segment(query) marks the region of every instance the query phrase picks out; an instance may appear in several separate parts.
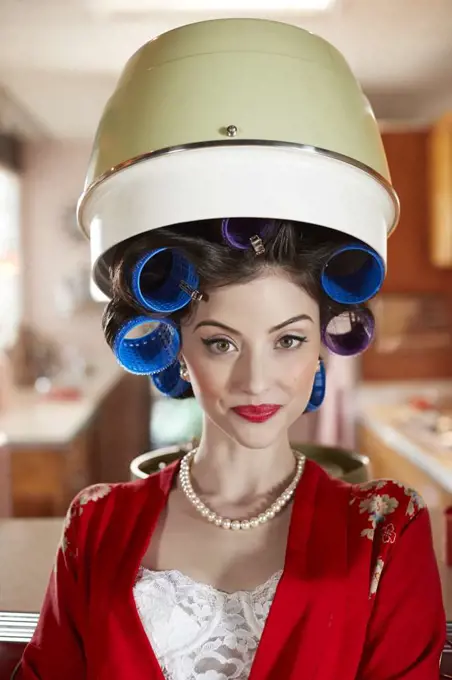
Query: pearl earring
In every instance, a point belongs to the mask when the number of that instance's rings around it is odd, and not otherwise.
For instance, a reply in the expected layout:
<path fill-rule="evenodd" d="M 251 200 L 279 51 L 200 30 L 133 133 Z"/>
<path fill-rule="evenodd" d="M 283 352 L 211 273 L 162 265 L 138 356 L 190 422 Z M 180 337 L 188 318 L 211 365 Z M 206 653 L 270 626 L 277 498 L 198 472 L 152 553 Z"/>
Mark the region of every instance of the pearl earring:
<path fill-rule="evenodd" d="M 183 361 L 184 360 L 180 360 L 180 378 L 186 382 L 190 382 L 190 378 L 187 366 L 186 365 Z"/>

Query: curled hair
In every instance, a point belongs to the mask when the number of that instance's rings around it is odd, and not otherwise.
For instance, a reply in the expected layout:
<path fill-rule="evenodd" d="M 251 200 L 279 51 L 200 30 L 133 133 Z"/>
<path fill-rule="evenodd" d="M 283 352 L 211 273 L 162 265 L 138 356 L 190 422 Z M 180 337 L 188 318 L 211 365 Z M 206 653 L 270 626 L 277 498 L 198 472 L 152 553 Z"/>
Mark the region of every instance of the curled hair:
<path fill-rule="evenodd" d="M 208 220 L 161 228 L 130 239 L 122 243 L 111 253 L 109 269 L 112 297 L 105 310 L 103 317 L 103 330 L 108 343 L 112 348 L 117 334 L 124 323 L 137 316 L 150 313 L 141 306 L 132 292 L 132 273 L 136 264 L 149 251 L 160 248 L 176 248 L 192 262 L 199 276 L 199 287 L 204 295 L 218 287 L 249 282 L 261 275 L 264 270 L 276 268 L 286 274 L 289 279 L 304 289 L 319 304 L 320 322 L 323 331 L 330 327 L 333 320 L 350 313 L 355 320 L 370 314 L 364 304 L 341 304 L 328 297 L 321 284 L 321 273 L 327 261 L 342 245 L 350 244 L 354 239 L 340 232 L 311 224 L 280 220 L 249 219 L 256 224 L 256 232 L 263 221 L 269 228 L 264 231 L 265 253 L 259 256 L 251 249 L 236 249 L 224 241 L 222 234 L 222 220 Z M 170 264 L 171 253 L 167 252 L 160 255 L 157 266 L 150 267 L 143 285 L 150 289 L 156 289 L 163 283 Z M 179 326 L 187 319 L 195 303 L 190 304 L 170 314 L 170 318 Z M 192 396 L 191 388 L 183 396 Z"/>

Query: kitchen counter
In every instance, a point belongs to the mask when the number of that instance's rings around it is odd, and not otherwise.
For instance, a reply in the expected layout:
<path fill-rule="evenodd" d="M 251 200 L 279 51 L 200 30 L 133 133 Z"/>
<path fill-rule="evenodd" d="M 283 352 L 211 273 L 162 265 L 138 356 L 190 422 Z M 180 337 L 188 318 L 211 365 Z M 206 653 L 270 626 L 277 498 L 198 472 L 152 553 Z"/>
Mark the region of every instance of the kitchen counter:
<path fill-rule="evenodd" d="M 46 398 L 40 395 L 32 388 L 17 388 L 12 395 L 9 407 L 0 412 L 0 432 L 6 445 L 10 447 L 27 445 L 40 446 L 60 446 L 72 441 L 87 424 L 102 400 L 113 388 L 124 373 L 112 357 L 111 361 L 105 360 L 103 364 L 97 365 L 94 374 L 83 381 L 80 398 L 66 401 Z"/>
<path fill-rule="evenodd" d="M 76 399 L 58 400 L 46 398 L 30 389 L 17 389 L 8 408 L 0 413 L 0 517 L 60 517 L 64 515 L 73 497 L 83 488 L 97 482 L 117 482 L 129 480 L 129 463 L 136 455 L 149 449 L 149 424 L 151 407 L 148 377 L 131 375 L 120 368 L 113 357 L 96 365 L 95 373 L 81 382 L 81 393 Z"/>
<path fill-rule="evenodd" d="M 427 474 L 448 493 L 452 494 L 452 447 L 445 447 L 432 432 L 413 423 L 411 419 L 412 411 L 407 404 L 411 397 L 422 397 L 426 399 L 450 397 L 452 402 L 452 381 L 426 381 L 424 382 L 366 383 L 356 390 L 355 406 L 357 423 L 371 431 L 389 448 Z"/>

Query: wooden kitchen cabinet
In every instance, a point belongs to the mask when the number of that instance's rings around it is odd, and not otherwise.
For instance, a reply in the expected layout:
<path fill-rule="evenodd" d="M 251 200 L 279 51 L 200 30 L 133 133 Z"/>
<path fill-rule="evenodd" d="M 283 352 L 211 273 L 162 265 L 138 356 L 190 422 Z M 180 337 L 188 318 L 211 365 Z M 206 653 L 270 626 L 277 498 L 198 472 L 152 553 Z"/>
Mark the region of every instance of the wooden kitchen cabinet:
<path fill-rule="evenodd" d="M 424 341 L 417 345 L 396 339 L 384 352 L 378 342 L 382 326 L 377 312 L 376 341 L 361 357 L 361 377 L 368 381 L 445 379 L 452 377 L 452 354 L 448 337 L 452 331 L 452 269 L 438 267 L 432 257 L 431 240 L 435 225 L 432 215 L 432 207 L 437 198 L 432 191 L 430 173 L 433 161 L 430 152 L 432 129 L 427 128 L 414 130 L 384 131 L 383 141 L 394 186 L 400 198 L 401 208 L 400 222 L 388 241 L 388 267 L 386 279 L 376 300 L 378 309 L 378 300 L 394 298 L 405 302 L 406 307 L 417 301 L 422 308 L 422 313 L 406 322 L 405 335 L 409 334 L 411 322 L 412 336 L 424 334 Z M 452 183 L 448 192 L 452 193 Z"/>
<path fill-rule="evenodd" d="M 80 490 L 94 481 L 90 468 L 90 453 L 95 454 L 89 450 L 89 440 L 90 432 L 89 427 L 68 444 L 53 447 L 25 446 L 11 449 L 11 473 L 13 517 L 59 517 L 65 514 L 70 501 Z"/>
<path fill-rule="evenodd" d="M 452 269 L 452 111 L 442 117 L 432 128 L 429 138 L 429 183 L 430 205 L 430 253 L 433 264 L 437 267 Z"/>
<path fill-rule="evenodd" d="M 431 243 L 432 225 L 432 209 L 438 197 L 432 193 L 430 173 L 431 164 L 430 149 L 432 130 L 428 128 L 421 130 L 412 130 L 389 132 L 384 132 L 382 136 L 394 187 L 400 197 L 401 213 L 399 225 L 388 240 L 388 273 L 381 293 L 431 293 L 452 294 L 452 269 L 439 269 L 432 256 Z M 452 208 L 452 183 L 449 189 L 449 201 Z"/>
<path fill-rule="evenodd" d="M 96 453 L 92 457 L 93 467 L 93 475 L 96 481 L 111 483 L 130 480 L 129 464 L 134 458 L 150 449 L 150 424 L 151 402 L 149 378 L 142 376 L 125 374 L 116 387 L 106 397 L 103 404 L 91 426 L 90 433 L 90 448 Z"/>
<path fill-rule="evenodd" d="M 145 377 L 126 374 L 120 377 L 97 404 L 87 420 L 73 438 L 68 441 L 53 443 L 35 443 L 31 441 L 9 445 L 10 457 L 10 474 L 12 513 L 13 517 L 60 517 L 66 514 L 69 503 L 80 490 L 92 483 L 129 481 L 129 463 L 133 458 L 149 449 L 150 396 L 149 381 Z"/>

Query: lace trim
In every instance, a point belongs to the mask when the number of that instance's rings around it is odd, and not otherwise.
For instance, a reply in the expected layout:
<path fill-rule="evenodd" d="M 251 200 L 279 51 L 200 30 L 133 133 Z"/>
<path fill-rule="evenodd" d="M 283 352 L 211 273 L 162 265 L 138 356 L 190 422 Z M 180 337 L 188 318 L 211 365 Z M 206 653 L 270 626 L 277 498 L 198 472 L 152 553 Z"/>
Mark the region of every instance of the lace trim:
<path fill-rule="evenodd" d="M 252 589 L 245 589 L 232 592 L 224 591 L 208 584 L 197 581 L 177 569 L 164 570 L 160 571 L 151 570 L 145 567 L 140 566 L 135 580 L 135 584 L 148 578 L 153 579 L 162 575 L 175 578 L 180 582 L 186 582 L 188 586 L 190 584 L 194 587 L 209 589 L 215 593 L 222 595 L 231 596 L 241 594 L 256 594 L 272 585 L 274 581 L 277 585 L 281 578 L 283 571 L 282 569 L 276 572 L 265 582 Z"/>
<path fill-rule="evenodd" d="M 210 585 L 197 582 L 177 570 L 154 571 L 141 567 L 134 588 L 134 597 L 141 620 L 165 677 L 169 680 L 247 680 L 254 657 L 282 571 L 278 571 L 264 583 L 251 590 L 242 590 L 230 593 L 219 590 Z"/>

